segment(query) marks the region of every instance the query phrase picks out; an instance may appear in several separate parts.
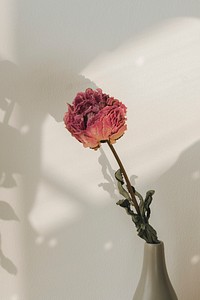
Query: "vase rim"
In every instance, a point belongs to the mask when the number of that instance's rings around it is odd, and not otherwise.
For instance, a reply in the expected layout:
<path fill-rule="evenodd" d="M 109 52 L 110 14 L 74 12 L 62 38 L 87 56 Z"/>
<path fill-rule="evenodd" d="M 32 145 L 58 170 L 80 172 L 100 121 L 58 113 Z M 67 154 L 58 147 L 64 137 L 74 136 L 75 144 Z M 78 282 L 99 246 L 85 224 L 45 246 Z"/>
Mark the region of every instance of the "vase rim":
<path fill-rule="evenodd" d="M 164 242 L 162 241 L 158 241 L 160 242 L 156 244 L 150 243 L 145 242 L 145 246 L 150 247 L 159 247 L 164 245 Z"/>

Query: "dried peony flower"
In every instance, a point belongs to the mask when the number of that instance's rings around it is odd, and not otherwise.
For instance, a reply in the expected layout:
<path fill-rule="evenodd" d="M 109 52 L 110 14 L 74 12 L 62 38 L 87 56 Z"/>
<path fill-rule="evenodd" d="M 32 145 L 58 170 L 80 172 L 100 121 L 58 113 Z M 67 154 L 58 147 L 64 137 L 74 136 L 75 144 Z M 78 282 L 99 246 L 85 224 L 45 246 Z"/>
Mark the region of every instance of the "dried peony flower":
<path fill-rule="evenodd" d="M 100 147 L 101 142 L 109 141 L 112 144 L 123 135 L 125 130 L 127 129 L 126 120 L 126 107 L 123 103 L 116 99 L 108 95 L 103 93 L 101 89 L 93 90 L 89 88 L 84 92 L 79 92 L 76 96 L 72 104 L 73 105 L 68 104 L 68 112 L 66 112 L 64 118 L 64 122 L 66 127 L 69 131 L 78 141 L 82 143 L 84 147 L 89 147 L 96 150 Z"/>
<path fill-rule="evenodd" d="M 103 93 L 101 89 L 93 90 L 89 88 L 84 92 L 78 92 L 71 106 L 68 103 L 68 112 L 65 113 L 64 118 L 64 122 L 66 127 L 69 131 L 78 141 L 82 143 L 84 147 L 88 147 L 97 150 L 102 142 L 106 142 L 113 154 L 119 166 L 119 170 L 115 174 L 116 179 L 119 192 L 124 198 L 116 203 L 126 210 L 127 214 L 130 216 L 136 227 L 139 236 L 144 239 L 148 243 L 155 244 L 159 243 L 156 231 L 149 223 L 150 213 L 150 206 L 154 192 L 153 190 L 148 191 L 145 198 L 140 195 L 131 184 L 127 174 L 123 165 L 113 145 L 112 144 L 123 135 L 125 130 L 127 129 L 126 120 L 126 106 L 116 99 L 115 98 Z"/>

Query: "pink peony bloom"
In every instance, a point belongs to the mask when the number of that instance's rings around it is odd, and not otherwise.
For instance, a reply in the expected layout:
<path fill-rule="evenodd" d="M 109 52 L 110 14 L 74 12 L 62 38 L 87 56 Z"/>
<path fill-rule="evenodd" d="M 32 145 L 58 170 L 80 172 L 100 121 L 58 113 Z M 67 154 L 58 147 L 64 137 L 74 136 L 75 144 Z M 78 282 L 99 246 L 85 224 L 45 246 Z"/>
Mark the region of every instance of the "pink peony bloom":
<path fill-rule="evenodd" d="M 83 144 L 84 147 L 89 147 L 95 150 L 99 148 L 101 142 L 110 141 L 112 144 L 123 135 L 125 130 L 127 129 L 126 120 L 126 106 L 118 100 L 113 98 L 106 94 L 102 93 L 102 89 L 93 90 L 89 88 L 84 92 L 79 92 L 76 96 L 72 104 L 73 105 L 68 104 L 68 112 L 65 113 L 64 120 L 65 126 L 76 139 Z"/>

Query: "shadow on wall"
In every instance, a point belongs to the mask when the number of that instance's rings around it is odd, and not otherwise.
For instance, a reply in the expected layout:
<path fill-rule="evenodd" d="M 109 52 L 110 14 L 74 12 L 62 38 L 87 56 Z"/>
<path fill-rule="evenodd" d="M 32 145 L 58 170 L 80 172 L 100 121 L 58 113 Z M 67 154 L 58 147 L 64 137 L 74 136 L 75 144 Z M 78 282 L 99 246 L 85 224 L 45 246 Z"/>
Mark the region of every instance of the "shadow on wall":
<path fill-rule="evenodd" d="M 65 227 L 56 234 L 61 243 L 51 254 L 49 249 L 56 247 L 56 239 L 50 240 L 49 248 L 40 238 L 35 245 L 36 234 L 28 222 L 27 218 L 34 204 L 37 188 L 42 176 L 41 168 L 41 158 L 42 126 L 46 117 L 50 115 L 57 121 L 61 121 L 65 110 L 65 103 L 73 98 L 77 91 L 90 87 L 95 88 L 95 84 L 79 75 L 82 69 L 94 58 L 103 52 L 112 50 L 137 33 L 149 26 L 169 17 L 184 15 L 196 15 L 198 4 L 192 7 L 190 1 L 186 1 L 180 6 L 175 4 L 171 10 L 167 2 L 160 4 L 161 13 L 157 10 L 152 9 L 152 4 L 147 1 L 146 6 L 136 8 L 133 1 L 124 1 L 122 6 L 120 1 L 111 1 L 109 5 L 99 1 L 74 1 L 29 1 L 20 0 L 18 4 L 18 11 L 16 31 L 16 50 L 19 60 L 18 65 L 6 60 L 0 61 L 0 106 L 4 114 L 3 120 L 0 124 L 1 141 L 0 154 L 1 159 L 0 174 L 1 187 L 10 188 L 16 186 L 15 174 L 22 174 L 24 181 L 23 201 L 24 205 L 23 228 L 26 242 L 25 273 L 28 300 L 52 298 L 53 299 L 69 295 L 68 299 L 78 299 L 84 294 L 91 299 L 99 298 L 104 299 L 123 299 L 124 291 L 113 290 L 113 286 L 126 286 L 127 277 L 126 272 L 130 262 L 125 260 L 113 246 L 125 243 L 129 249 L 125 236 L 121 237 L 119 242 L 117 226 L 112 220 L 112 216 L 116 213 L 112 207 L 99 209 L 85 204 L 85 215 L 79 223 L 72 227 Z M 17 270 L 14 264 L 1 251 L 2 267 L 12 274 L 16 274 Z M 110 190 L 109 185 L 113 185 L 113 181 L 106 171 L 102 157 L 98 160 L 102 166 L 102 171 L 108 183 L 101 184 L 114 197 L 114 189 Z M 4 207 L 3 218 L 18 220 L 17 216 L 12 210 L 7 199 L 1 203 Z M 111 275 L 118 272 L 116 264 L 117 260 L 121 260 L 124 268 L 121 272 L 123 282 Z M 80 195 L 75 185 L 70 192 L 73 199 L 79 204 Z M 102 264 L 106 266 L 103 275 L 105 282 L 100 291 L 96 291 L 96 286 L 102 286 L 102 273 L 98 271 Z M 12 124 L 12 117 L 16 113 L 18 120 L 16 129 Z M 87 271 L 87 276 L 83 279 L 84 267 Z M 58 189 L 64 188 L 55 182 Z M 63 191 L 68 195 L 68 186 Z M 81 196 L 84 201 L 87 196 Z M 93 241 L 92 245 L 86 241 Z M 111 173 L 114 170 L 109 166 Z M 104 215 L 104 223 L 101 222 Z M 107 269 L 107 265 L 112 268 Z M 132 292 L 130 287 L 130 296 Z"/>
<path fill-rule="evenodd" d="M 176 243 L 174 245 L 172 252 L 173 254 L 171 258 L 173 264 L 176 264 L 177 273 L 173 275 L 173 281 L 178 288 L 177 292 L 180 298 L 184 300 L 191 298 L 195 300 L 199 299 L 200 290 L 198 283 L 200 276 L 200 243 L 199 239 L 200 233 L 200 220 L 199 216 L 200 208 L 200 203 L 199 199 L 200 191 L 200 141 L 197 141 L 185 150 L 181 154 L 175 164 L 158 179 L 153 185 L 156 191 L 156 198 L 160 200 L 154 205 L 153 214 L 156 218 L 160 218 L 156 214 L 155 209 L 163 212 L 162 217 L 165 221 L 163 223 L 163 228 L 157 227 L 168 240 L 168 234 L 175 236 Z M 99 184 L 114 200 L 118 199 L 120 195 L 115 195 L 116 187 L 116 183 L 114 177 L 115 172 L 112 168 L 103 150 L 100 148 L 101 154 L 99 158 L 99 162 L 102 168 L 102 172 L 106 182 Z M 134 183 L 135 176 L 133 175 L 131 179 Z M 172 211 L 177 213 L 171 214 Z M 158 219 L 158 225 L 160 224 Z"/>
<path fill-rule="evenodd" d="M 163 211 L 162 218 L 166 219 L 164 223 L 164 228 L 157 228 L 162 232 L 164 236 L 171 234 L 175 235 L 176 241 L 172 252 L 173 254 L 171 260 L 176 261 L 177 269 L 176 267 L 177 273 L 173 274 L 175 284 L 179 288 L 178 292 L 180 299 L 186 300 L 190 297 L 195 300 L 199 299 L 200 290 L 198 283 L 200 276 L 200 243 L 199 239 L 200 233 L 200 220 L 199 216 L 200 208 L 200 203 L 199 199 L 200 191 L 200 141 L 197 141 L 185 150 L 179 157 L 175 164 L 158 179 L 153 185 L 156 191 L 156 198 L 160 200 L 154 206 L 153 214 L 157 217 L 155 210 L 157 206 L 158 211 Z M 120 197 L 115 195 L 116 187 L 116 183 L 114 177 L 115 172 L 112 168 L 103 150 L 100 148 L 101 154 L 99 158 L 99 162 L 102 168 L 102 172 L 106 181 L 98 185 L 108 192 L 111 197 L 115 200 Z M 135 175 L 131 176 L 131 181 L 134 182 Z M 171 215 L 171 211 L 176 212 L 176 214 Z"/>
<path fill-rule="evenodd" d="M 25 198 L 29 200 L 24 202 L 27 206 L 25 210 L 28 215 L 30 211 L 33 203 L 38 182 L 41 177 L 41 159 L 40 155 L 41 147 L 41 135 L 42 125 L 47 115 L 51 114 L 57 121 L 61 121 L 66 107 L 66 102 L 72 100 L 78 89 L 82 90 L 89 86 L 93 88 L 95 87 L 93 83 L 82 76 L 71 73 L 70 75 L 66 70 L 62 71 L 55 71 L 49 65 L 46 69 L 44 66 L 40 69 L 24 68 L 9 61 L 0 61 L 0 80 L 1 84 L 0 97 L 0 108 L 3 113 L 3 117 L 0 123 L 0 133 L 1 139 L 0 156 L 1 160 L 0 169 L 0 188 L 10 189 L 16 186 L 15 174 L 21 174 L 25 182 Z M 0 219 L 8 221 L 14 220 L 20 221 L 6 198 L 6 201 L 0 201 Z M 3 253 L 1 244 L 1 266 L 10 273 L 17 274 L 17 269 L 14 263 L 9 260 Z M 16 124 L 17 129 L 13 125 L 13 119 Z"/>
<path fill-rule="evenodd" d="M 7 271 L 9 273 L 13 275 L 16 275 L 17 273 L 17 268 L 15 264 L 7 257 L 5 256 L 2 250 L 1 239 L 1 234 L 0 237 L 0 263 L 1 267 Z"/>
<path fill-rule="evenodd" d="M 101 170 L 104 178 L 106 181 L 99 184 L 98 186 L 104 189 L 110 195 L 111 199 L 118 200 L 116 201 L 120 200 L 117 198 L 121 197 L 118 191 L 117 182 L 116 183 L 115 172 L 119 169 L 118 164 L 116 170 L 113 169 L 103 149 L 101 148 L 99 148 L 100 154 L 98 161 L 101 166 Z M 131 175 L 130 177 L 130 181 L 133 186 L 135 186 L 135 179 L 138 178 L 136 175 Z M 117 196 L 115 193 L 117 190 Z M 114 156 L 113 159 L 114 161 Z"/>
<path fill-rule="evenodd" d="M 165 235 L 172 234 L 176 236 L 176 245 L 174 245 L 173 253 L 173 262 L 176 262 L 177 268 L 176 267 L 177 273 L 174 275 L 176 283 L 179 288 L 179 294 L 180 298 L 185 300 L 190 298 L 195 300 L 199 300 L 200 291 L 199 284 L 198 284 L 200 276 L 200 242 L 199 238 L 200 234 L 200 220 L 199 216 L 200 208 L 200 203 L 199 199 L 200 191 L 200 141 L 198 141 L 182 152 L 175 164 L 165 173 L 158 180 L 155 185 L 156 192 L 156 196 L 159 201 L 156 205 L 160 205 L 160 211 L 163 211 L 162 218 L 166 219 L 164 223 L 167 225 L 163 229 L 163 233 L 165 230 Z M 176 214 L 173 213 L 173 217 L 171 217 L 171 211 L 176 212 Z"/>
<path fill-rule="evenodd" d="M 101 166 L 101 170 L 104 178 L 106 181 L 107 182 L 103 182 L 98 185 L 100 187 L 107 192 L 108 192 L 111 198 L 116 200 L 115 189 L 116 191 L 116 181 L 114 177 L 115 169 L 114 171 L 103 149 L 101 148 L 99 148 L 99 150 L 101 154 L 99 157 L 98 161 Z"/>
<path fill-rule="evenodd" d="M 8 203 L 4 201 L 0 201 L 0 220 L 9 221 L 19 221 L 19 220 L 13 209 Z M 17 274 L 17 268 L 13 262 L 7 257 L 4 254 L 2 249 L 1 240 L 1 234 L 0 236 L 0 263 L 1 267 L 5 269 L 8 273 L 15 275 Z"/>

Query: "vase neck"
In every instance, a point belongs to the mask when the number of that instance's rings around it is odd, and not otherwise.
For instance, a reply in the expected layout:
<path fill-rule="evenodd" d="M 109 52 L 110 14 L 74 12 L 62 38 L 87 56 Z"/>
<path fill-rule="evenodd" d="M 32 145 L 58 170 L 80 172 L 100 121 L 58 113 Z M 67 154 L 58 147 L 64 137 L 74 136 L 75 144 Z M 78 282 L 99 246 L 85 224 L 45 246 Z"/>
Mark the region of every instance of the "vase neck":
<path fill-rule="evenodd" d="M 162 271 L 167 274 L 166 269 L 165 259 L 164 246 L 163 242 L 158 243 L 160 244 L 151 244 L 145 243 L 144 248 L 143 266 L 143 270 L 142 271 L 146 273 L 150 273 L 149 275 L 151 276 L 152 274 L 157 275 L 155 274 L 159 275 L 160 273 Z"/>
<path fill-rule="evenodd" d="M 162 241 L 158 244 L 151 244 L 145 243 L 144 247 L 143 266 L 141 276 L 134 296 L 133 300 L 156 300 L 160 299 L 165 300 L 178 300 L 175 292 L 171 284 L 167 271 L 165 260 L 164 245 Z"/>

